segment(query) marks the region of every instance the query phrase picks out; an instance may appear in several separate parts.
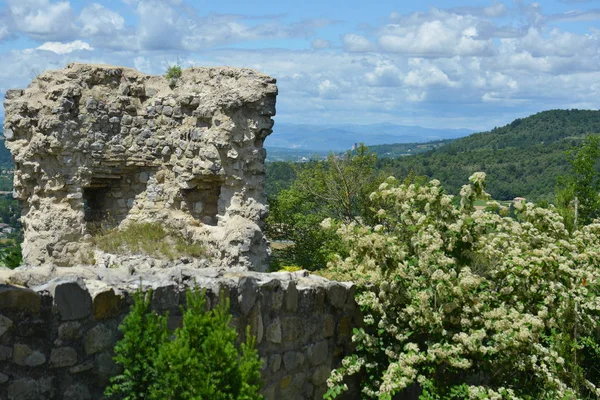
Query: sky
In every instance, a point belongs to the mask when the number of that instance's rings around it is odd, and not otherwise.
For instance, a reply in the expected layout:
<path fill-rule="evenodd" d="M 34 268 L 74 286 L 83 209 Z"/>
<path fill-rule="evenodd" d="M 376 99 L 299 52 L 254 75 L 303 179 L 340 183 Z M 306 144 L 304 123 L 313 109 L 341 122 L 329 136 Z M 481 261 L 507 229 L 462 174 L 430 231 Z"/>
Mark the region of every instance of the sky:
<path fill-rule="evenodd" d="M 253 68 L 276 78 L 279 86 L 276 121 L 317 125 L 391 123 L 438 128 L 465 128 L 487 130 L 540 111 L 559 108 L 600 109 L 600 0 L 488 1 L 464 0 L 381 1 L 327 0 L 242 1 L 136 0 L 63 1 L 45 0 L 0 0 L 0 96 L 9 88 L 24 88 L 35 76 L 46 69 L 60 69 L 70 62 L 89 62 L 128 66 L 149 74 L 164 74 L 169 66 L 178 64 L 183 67 L 224 65 Z M 0 105 L 0 119 L 5 110 Z"/>

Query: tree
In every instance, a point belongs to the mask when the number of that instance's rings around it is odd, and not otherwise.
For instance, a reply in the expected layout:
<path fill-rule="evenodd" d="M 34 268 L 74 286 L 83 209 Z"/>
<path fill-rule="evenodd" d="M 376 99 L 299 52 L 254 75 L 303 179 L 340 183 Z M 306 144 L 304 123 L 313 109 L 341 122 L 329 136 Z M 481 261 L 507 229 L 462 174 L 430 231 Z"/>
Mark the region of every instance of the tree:
<path fill-rule="evenodd" d="M 570 159 L 571 171 L 571 175 L 563 177 L 559 180 L 559 186 L 556 197 L 558 206 L 561 208 L 563 217 L 571 224 L 573 229 L 577 229 L 578 226 L 586 225 L 592 222 L 596 218 L 600 217 L 600 176 L 599 172 L 600 152 L 600 136 L 596 135 L 588 135 L 580 148 L 568 152 Z"/>
<path fill-rule="evenodd" d="M 272 265 L 277 267 L 288 264 L 298 265 L 309 270 L 313 270 L 325 267 L 330 255 L 336 252 L 344 252 L 344 246 L 337 236 L 331 232 L 322 229 L 319 225 L 325 218 L 334 218 L 346 221 L 370 220 L 373 216 L 369 206 L 369 195 L 377 186 L 381 180 L 375 170 L 377 156 L 362 145 L 354 151 L 341 155 L 330 153 L 326 160 L 296 167 L 296 179 L 289 189 L 281 191 L 278 196 L 270 201 L 270 214 L 267 220 L 267 234 L 269 238 L 292 241 L 294 246 L 276 252 Z"/>
<path fill-rule="evenodd" d="M 337 397 L 345 388 L 344 379 L 350 375 L 361 379 L 362 398 L 392 399 L 411 385 L 418 385 L 422 388 L 421 400 L 472 399 L 594 399 L 600 396 L 600 374 L 596 364 L 600 358 L 600 224 L 590 224 L 571 234 L 566 230 L 561 217 L 553 210 L 538 207 L 531 203 L 519 202 L 510 210 L 496 202 L 488 201 L 486 210 L 475 209 L 475 200 L 490 198 L 484 189 L 485 173 L 474 173 L 461 191 L 458 206 L 435 180 L 423 185 L 401 183 L 389 177 L 371 197 L 379 218 L 375 224 L 331 222 L 347 245 L 350 254 L 335 257 L 330 264 L 329 275 L 337 279 L 354 281 L 358 286 L 357 302 L 363 313 L 364 326 L 354 329 L 353 339 L 356 349 L 330 377 L 328 397 Z"/>
<path fill-rule="evenodd" d="M 157 368 L 154 362 L 158 354 L 160 347 L 167 339 L 167 317 L 155 314 L 150 308 L 152 294 L 151 290 L 144 294 L 140 289 L 134 296 L 134 303 L 129 313 L 122 322 L 120 328 L 124 336 L 115 347 L 114 361 L 123 367 L 123 372 L 111 379 L 111 384 L 106 390 L 106 396 L 120 396 L 129 400 L 141 400 L 149 398 L 154 384 L 158 379 Z"/>
<path fill-rule="evenodd" d="M 120 328 L 124 335 L 115 348 L 115 362 L 123 367 L 123 373 L 111 379 L 111 385 L 105 390 L 108 396 L 119 396 L 126 399 L 174 399 L 257 400 L 262 398 L 259 392 L 261 387 L 260 362 L 255 346 L 255 340 L 247 328 L 246 339 L 238 351 L 235 345 L 237 334 L 230 325 L 229 303 L 221 293 L 220 303 L 210 311 L 205 311 L 205 292 L 197 289 L 186 292 L 187 307 L 183 310 L 183 326 L 172 332 L 167 331 L 167 317 L 155 314 L 150 308 L 151 291 L 146 295 L 140 292 L 135 295 L 133 307 Z"/>

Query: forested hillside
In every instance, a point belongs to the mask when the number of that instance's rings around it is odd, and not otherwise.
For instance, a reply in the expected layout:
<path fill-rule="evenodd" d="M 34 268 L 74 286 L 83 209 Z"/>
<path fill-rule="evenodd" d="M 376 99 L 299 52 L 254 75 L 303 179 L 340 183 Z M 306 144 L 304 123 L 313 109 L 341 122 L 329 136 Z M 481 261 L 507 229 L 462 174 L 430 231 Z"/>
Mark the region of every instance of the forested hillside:
<path fill-rule="evenodd" d="M 412 169 L 416 175 L 422 175 L 440 180 L 449 192 L 456 194 L 470 175 L 478 170 L 488 174 L 488 190 L 493 197 L 499 200 L 505 200 L 520 196 L 533 200 L 549 200 L 553 198 L 557 180 L 568 168 L 568 158 L 566 151 L 577 147 L 585 136 L 592 133 L 600 133 L 600 111 L 582 110 L 550 110 L 525 118 L 516 120 L 506 126 L 494 129 L 488 132 L 478 133 L 453 141 L 427 153 L 392 159 L 379 159 L 378 168 L 391 175 L 402 177 L 408 175 Z"/>

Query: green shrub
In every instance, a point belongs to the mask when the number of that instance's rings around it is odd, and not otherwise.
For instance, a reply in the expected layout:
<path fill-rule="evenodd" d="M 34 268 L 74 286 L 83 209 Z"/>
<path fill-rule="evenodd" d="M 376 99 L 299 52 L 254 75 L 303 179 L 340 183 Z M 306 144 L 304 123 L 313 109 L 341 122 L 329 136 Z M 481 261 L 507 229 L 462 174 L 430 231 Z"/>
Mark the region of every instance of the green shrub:
<path fill-rule="evenodd" d="M 335 227 L 350 249 L 349 257 L 339 257 L 329 266 L 334 277 L 354 280 L 360 287 L 356 300 L 364 314 L 364 326 L 354 330 L 355 353 L 345 358 L 340 368 L 332 372 L 328 397 L 337 397 L 345 388 L 344 379 L 351 375 L 361 377 L 362 398 L 392 399 L 411 385 L 419 384 L 423 390 L 421 400 L 448 399 L 597 399 L 600 395 L 600 376 L 598 366 L 600 351 L 600 224 L 595 222 L 569 234 L 559 213 L 524 202 L 514 203 L 514 217 L 510 217 L 510 209 L 488 200 L 486 210 L 474 206 L 477 200 L 490 198 L 484 189 L 485 173 L 475 173 L 461 191 L 460 205 L 456 205 L 435 180 L 423 185 L 401 184 L 391 177 L 370 196 L 380 221 L 372 225 L 324 221 L 323 225 Z"/>
<path fill-rule="evenodd" d="M 182 74 L 182 70 L 180 66 L 178 65 L 172 65 L 174 66 L 170 66 L 167 70 L 166 77 L 168 79 L 176 79 L 180 78 Z"/>
<path fill-rule="evenodd" d="M 13 269 L 21 265 L 22 261 L 22 257 L 21 244 L 13 240 L 8 240 L 0 244 L 0 266 L 4 266 Z"/>
<path fill-rule="evenodd" d="M 152 388 L 157 379 L 156 367 L 154 362 L 161 346 L 167 339 L 167 316 L 161 316 L 151 312 L 150 305 L 152 290 L 145 294 L 138 290 L 134 297 L 134 303 L 129 313 L 121 324 L 120 329 L 125 336 L 116 344 L 114 361 L 123 367 L 123 373 L 111 379 L 111 384 L 104 393 L 108 396 L 120 395 L 129 400 L 146 399 L 152 392 Z"/>
<path fill-rule="evenodd" d="M 205 250 L 200 244 L 191 242 L 186 239 L 178 232 L 165 229 L 160 223 L 141 223 L 133 222 L 122 228 L 116 228 L 99 232 L 93 239 L 94 244 L 100 249 L 109 253 L 118 254 L 144 254 L 160 258 L 175 259 L 183 256 L 200 257 L 205 254 Z"/>
<path fill-rule="evenodd" d="M 245 341 L 238 350 L 234 345 L 237 335 L 230 325 L 229 302 L 222 294 L 220 303 L 211 311 L 205 311 L 205 291 L 191 290 L 186 293 L 187 307 L 183 310 L 183 326 L 171 334 L 166 331 L 166 318 L 155 315 L 150 309 L 149 296 L 137 295 L 131 312 L 122 325 L 124 336 L 115 349 L 115 361 L 124 368 L 123 373 L 112 380 L 112 384 L 106 391 L 107 396 L 119 395 L 127 399 L 177 399 L 246 400 L 263 399 L 259 392 L 261 387 L 260 362 L 255 346 L 255 339 L 247 329 Z"/>

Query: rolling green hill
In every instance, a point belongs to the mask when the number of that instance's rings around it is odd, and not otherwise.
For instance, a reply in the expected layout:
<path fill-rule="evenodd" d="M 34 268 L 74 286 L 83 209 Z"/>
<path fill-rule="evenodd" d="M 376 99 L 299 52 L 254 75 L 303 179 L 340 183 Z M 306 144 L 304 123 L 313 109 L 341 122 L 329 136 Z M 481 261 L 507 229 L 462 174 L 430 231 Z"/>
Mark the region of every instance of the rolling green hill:
<path fill-rule="evenodd" d="M 485 171 L 488 176 L 488 190 L 495 199 L 506 200 L 519 196 L 534 200 L 552 200 L 558 176 L 566 174 L 569 169 L 568 157 L 566 151 L 577 147 L 587 134 L 600 134 L 600 111 L 584 110 L 549 110 L 522 119 L 518 119 L 503 127 L 495 128 L 488 132 L 478 133 L 451 142 L 428 152 L 408 157 L 380 159 L 378 166 L 387 173 L 400 177 L 405 176 L 412 170 L 418 175 L 423 175 L 440 180 L 445 188 L 456 194 L 474 171 Z"/>

